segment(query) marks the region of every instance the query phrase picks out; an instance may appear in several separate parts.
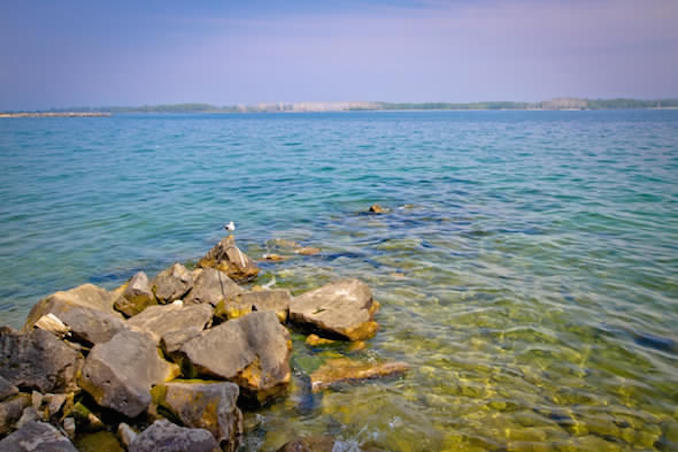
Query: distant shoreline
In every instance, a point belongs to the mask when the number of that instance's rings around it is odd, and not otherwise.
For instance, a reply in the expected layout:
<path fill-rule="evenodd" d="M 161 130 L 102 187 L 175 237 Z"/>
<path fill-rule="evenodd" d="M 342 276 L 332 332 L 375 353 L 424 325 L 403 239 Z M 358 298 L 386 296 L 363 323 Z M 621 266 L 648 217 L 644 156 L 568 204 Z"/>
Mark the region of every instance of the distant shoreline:
<path fill-rule="evenodd" d="M 19 112 L 15 113 L 0 113 L 0 118 L 25 118 L 48 117 L 107 117 L 111 116 L 111 112 Z"/>

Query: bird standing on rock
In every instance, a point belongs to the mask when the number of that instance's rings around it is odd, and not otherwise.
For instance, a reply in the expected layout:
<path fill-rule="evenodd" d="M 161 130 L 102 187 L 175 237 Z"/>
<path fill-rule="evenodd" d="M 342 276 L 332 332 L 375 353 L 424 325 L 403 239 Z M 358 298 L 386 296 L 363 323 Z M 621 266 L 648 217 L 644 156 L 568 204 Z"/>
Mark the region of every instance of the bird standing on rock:
<path fill-rule="evenodd" d="M 233 221 L 230 221 L 228 224 L 224 225 L 224 229 L 228 231 L 234 231 L 235 229 L 235 225 Z"/>

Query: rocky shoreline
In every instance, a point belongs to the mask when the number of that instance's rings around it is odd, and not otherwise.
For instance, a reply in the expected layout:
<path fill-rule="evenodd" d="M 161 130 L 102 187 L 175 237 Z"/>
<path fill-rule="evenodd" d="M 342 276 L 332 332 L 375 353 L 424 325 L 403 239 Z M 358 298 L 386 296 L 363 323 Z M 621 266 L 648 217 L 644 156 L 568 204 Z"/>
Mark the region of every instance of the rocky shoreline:
<path fill-rule="evenodd" d="M 256 280 L 259 270 L 255 262 L 238 248 L 232 234 L 215 245 L 192 270 L 177 262 L 151 279 L 141 271 L 112 292 L 90 284 L 55 293 L 39 301 L 30 312 L 21 331 L 0 327 L 0 451 L 85 450 L 135 451 L 236 451 L 244 431 L 242 414 L 287 396 L 292 374 L 290 362 L 292 343 L 288 327 L 309 334 L 305 342 L 316 348 L 339 341 L 352 342 L 357 350 L 380 328 L 374 317 L 380 307 L 368 286 L 357 279 L 339 280 L 293 297 L 286 289 L 268 289 L 254 285 L 249 291 L 242 285 Z M 406 373 L 407 363 L 377 363 L 340 358 L 328 360 L 309 376 L 312 392 L 325 390 L 337 384 Z M 334 438 L 300 438 L 282 446 L 281 451 L 331 451 L 335 446 Z M 295 254 L 308 255 L 319 251 L 291 244 Z"/>

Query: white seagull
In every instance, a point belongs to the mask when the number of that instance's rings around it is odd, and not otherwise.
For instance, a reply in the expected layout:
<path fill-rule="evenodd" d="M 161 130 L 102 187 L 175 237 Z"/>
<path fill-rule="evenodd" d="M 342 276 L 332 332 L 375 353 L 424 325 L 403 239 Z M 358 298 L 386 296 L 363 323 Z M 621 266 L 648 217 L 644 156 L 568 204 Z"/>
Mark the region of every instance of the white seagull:
<path fill-rule="evenodd" d="M 224 229 L 228 231 L 234 231 L 235 229 L 235 225 L 233 221 L 230 221 L 228 224 L 224 225 Z"/>

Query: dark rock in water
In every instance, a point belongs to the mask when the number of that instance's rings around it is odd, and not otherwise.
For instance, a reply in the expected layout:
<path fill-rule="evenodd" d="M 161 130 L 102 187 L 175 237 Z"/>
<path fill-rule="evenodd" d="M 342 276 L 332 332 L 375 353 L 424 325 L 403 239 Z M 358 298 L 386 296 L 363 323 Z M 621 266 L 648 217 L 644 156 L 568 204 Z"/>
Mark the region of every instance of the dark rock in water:
<path fill-rule="evenodd" d="M 208 303 L 215 307 L 221 301 L 228 298 L 243 292 L 241 288 L 223 272 L 212 268 L 201 269 L 195 280 L 194 286 L 184 299 L 184 303 L 192 304 Z"/>
<path fill-rule="evenodd" d="M 187 339 L 202 331 L 205 327 L 211 321 L 213 313 L 213 309 L 209 304 L 184 306 L 179 304 L 172 304 L 168 305 L 159 305 L 149 307 L 139 314 L 127 320 L 127 326 L 133 329 L 152 335 L 158 344 L 165 337 L 174 333 L 181 333 L 181 336 L 173 335 L 173 343 L 179 342 L 178 338 L 183 336 Z"/>
<path fill-rule="evenodd" d="M 0 441 L 0 450 L 8 452 L 78 452 L 69 439 L 65 437 L 55 428 L 49 424 L 42 422 L 29 422 L 21 428 Z"/>
<path fill-rule="evenodd" d="M 75 339 L 83 341 L 89 344 L 94 344 L 107 341 L 120 330 L 124 327 L 122 316 L 113 309 L 113 304 L 118 295 L 114 292 L 110 292 L 91 284 L 84 285 L 65 291 L 57 292 L 38 302 L 32 309 L 22 331 L 30 331 L 36 322 L 44 315 L 51 313 L 68 326 Z"/>
<path fill-rule="evenodd" d="M 112 409 L 128 417 L 135 417 L 146 410 L 151 401 L 150 392 L 151 386 L 172 379 L 180 372 L 177 366 L 166 361 L 161 358 L 155 341 L 151 336 L 134 331 L 124 330 L 119 333 L 108 342 L 94 346 L 87 358 L 79 380 L 80 386 L 91 395 L 100 406 Z"/>
<path fill-rule="evenodd" d="M 5 399 L 18 393 L 19 391 L 17 387 L 9 382 L 4 377 L 0 376 L 0 401 Z"/>
<path fill-rule="evenodd" d="M 243 431 L 243 416 L 236 404 L 240 390 L 237 385 L 229 382 L 217 383 L 198 383 L 177 381 L 158 385 L 153 388 L 152 392 L 154 403 L 168 410 L 186 426 L 194 428 L 203 428 L 209 430 L 218 441 L 223 451 L 228 452 L 233 452 L 237 449 L 239 438 Z"/>
<path fill-rule="evenodd" d="M 409 365 L 402 362 L 395 362 L 378 364 L 368 362 L 356 361 L 345 358 L 338 358 L 329 360 L 310 375 L 312 391 L 316 392 L 339 383 L 358 382 L 356 381 L 392 376 L 401 375 L 409 370 Z"/>
<path fill-rule="evenodd" d="M 290 335 L 286 328 L 280 324 L 276 315 L 272 312 L 254 312 L 243 317 L 228 321 L 216 327 L 205 331 L 182 346 L 180 352 L 188 363 L 192 366 L 192 373 L 230 380 L 238 384 L 243 391 L 244 396 L 255 401 L 262 402 L 285 389 L 291 378 L 289 362 L 291 347 Z"/>
<path fill-rule="evenodd" d="M 382 214 L 387 213 L 390 211 L 389 210 L 384 208 L 378 204 L 372 204 L 368 210 L 369 213 L 378 214 Z"/>
<path fill-rule="evenodd" d="M 290 305 L 289 317 L 291 322 L 317 330 L 321 334 L 355 341 L 370 338 L 377 332 L 378 324 L 373 319 L 375 313 L 378 309 L 378 303 L 372 299 L 372 294 L 370 289 L 367 285 L 356 279 L 348 279 L 339 281 L 305 293 L 293 299 Z"/>
<path fill-rule="evenodd" d="M 158 420 L 136 437 L 129 448 L 129 452 L 215 452 L 219 450 L 217 442 L 210 432 L 204 429 L 186 428 L 178 426 L 166 420 Z"/>
<path fill-rule="evenodd" d="M 152 286 L 152 291 L 160 303 L 168 303 L 180 299 L 189 292 L 193 285 L 195 274 L 179 263 L 175 263 L 170 267 L 164 270 L 157 275 L 153 281 Z"/>
<path fill-rule="evenodd" d="M 25 334 L 20 333 L 8 327 L 1 327 L 0 332 L 0 376 L 12 384 L 24 390 L 35 389 L 42 392 L 67 392 L 77 390 L 76 376 L 82 365 L 82 356 L 74 349 L 50 333 L 42 330 L 37 329 Z"/>
<path fill-rule="evenodd" d="M 157 301 L 153 293 L 150 282 L 147 276 L 144 272 L 137 272 L 130 280 L 123 292 L 121 297 L 116 300 L 114 304 L 115 309 L 130 317 L 135 316 L 149 306 L 157 304 Z"/>
<path fill-rule="evenodd" d="M 239 282 L 245 282 L 255 279 L 259 272 L 259 269 L 253 260 L 251 259 L 236 246 L 234 235 L 230 235 L 224 238 L 216 245 L 198 262 L 198 266 L 204 268 L 215 268 L 224 272 L 234 281 Z"/>
<path fill-rule="evenodd" d="M 13 397 L 0 403 L 0 436 L 9 432 L 14 424 L 20 419 L 25 408 L 27 408 L 31 403 L 31 397 L 26 394 L 20 394 Z"/>
<path fill-rule="evenodd" d="M 270 311 L 275 312 L 281 322 L 286 322 L 288 315 L 289 305 L 291 300 L 291 296 L 289 291 L 285 289 L 278 289 L 274 290 L 262 290 L 242 293 L 220 302 L 215 310 L 215 316 L 224 319 L 234 319 L 245 315 L 253 311 Z"/>

